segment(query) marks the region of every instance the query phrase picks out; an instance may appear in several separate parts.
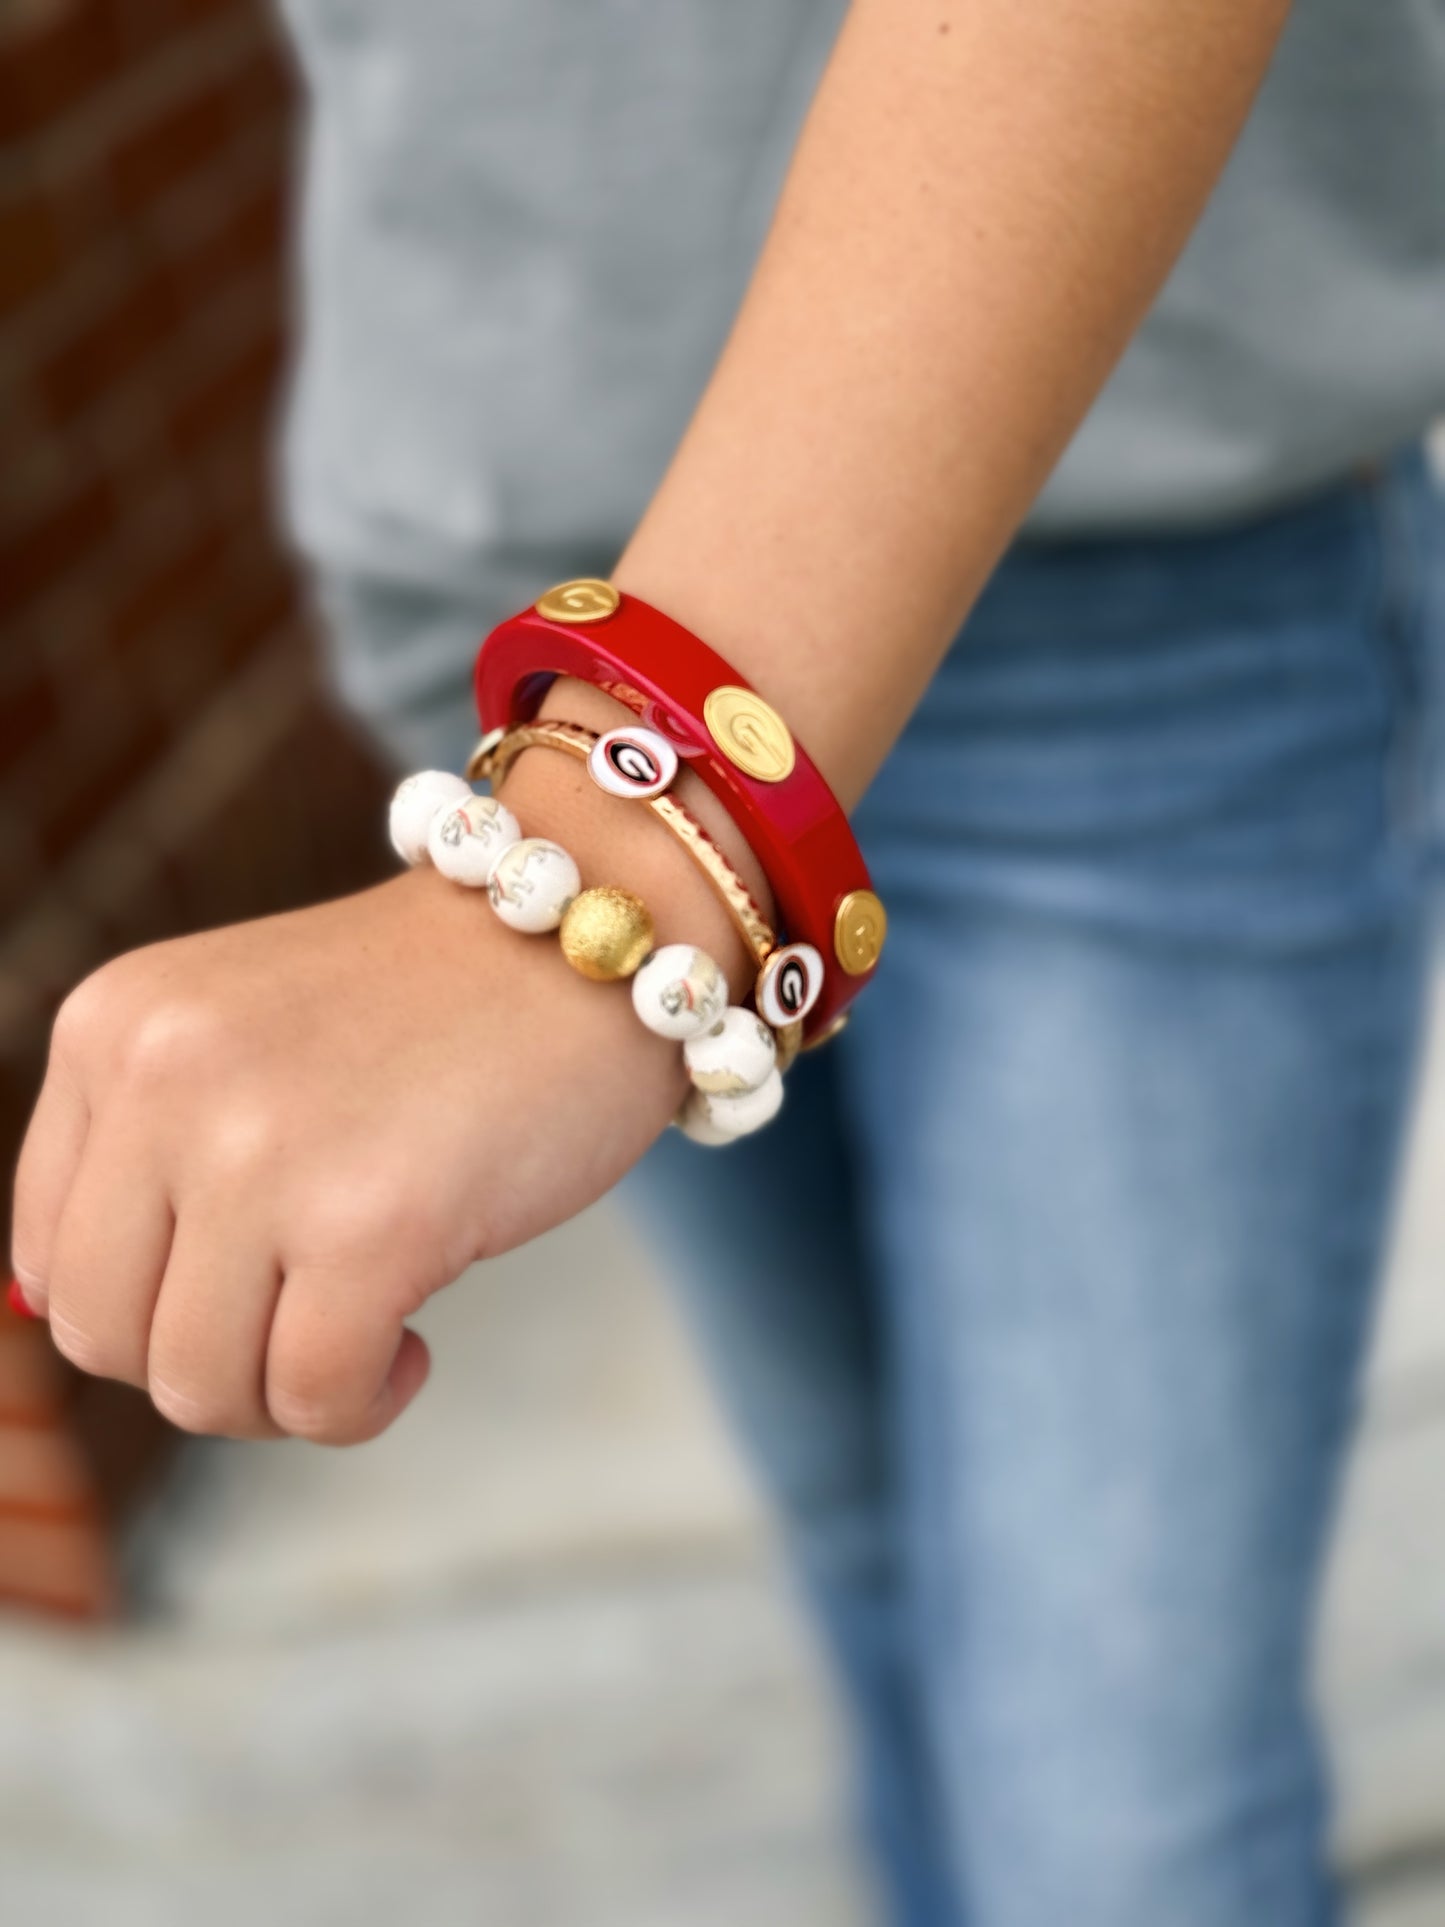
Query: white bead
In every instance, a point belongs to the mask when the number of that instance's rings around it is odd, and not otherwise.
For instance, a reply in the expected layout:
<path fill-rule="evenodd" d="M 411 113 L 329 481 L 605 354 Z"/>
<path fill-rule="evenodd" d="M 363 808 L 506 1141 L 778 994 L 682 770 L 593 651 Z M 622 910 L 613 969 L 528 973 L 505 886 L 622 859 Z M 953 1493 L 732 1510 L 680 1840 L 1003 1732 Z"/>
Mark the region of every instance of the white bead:
<path fill-rule="evenodd" d="M 683 1052 L 693 1084 L 701 1091 L 716 1094 L 738 1094 L 759 1088 L 774 1068 L 777 1054 L 773 1033 L 755 1013 L 737 1006 L 730 1006 L 716 1026 L 684 1043 Z"/>
<path fill-rule="evenodd" d="M 824 980 L 824 963 L 820 952 L 810 944 L 799 942 L 782 946 L 768 957 L 759 975 L 755 991 L 755 1001 L 760 1014 L 776 1030 L 805 1017 L 821 996 Z"/>
<path fill-rule="evenodd" d="M 691 1038 L 719 1022 L 728 1004 L 728 985 L 718 965 L 704 952 L 691 945 L 675 943 L 660 947 L 642 964 L 632 979 L 633 1004 L 641 1021 L 654 1033 L 673 1040 Z"/>
<path fill-rule="evenodd" d="M 588 770 L 594 781 L 609 794 L 643 800 L 659 795 L 669 787 L 678 772 L 678 754 L 672 745 L 656 732 L 637 725 L 619 727 L 600 736 L 588 756 Z"/>
<path fill-rule="evenodd" d="M 422 862 L 428 854 L 428 833 L 434 815 L 444 807 L 453 807 L 472 796 L 471 786 L 460 776 L 445 771 L 425 770 L 408 776 L 399 785 L 391 801 L 388 824 L 390 839 L 397 854 L 408 864 L 414 866 Z"/>
<path fill-rule="evenodd" d="M 721 1147 L 734 1141 L 733 1135 L 716 1127 L 710 1120 L 706 1112 L 704 1099 L 701 1093 L 692 1090 L 672 1121 L 675 1128 L 691 1141 L 707 1147 Z"/>
<path fill-rule="evenodd" d="M 711 1129 L 728 1139 L 740 1138 L 762 1128 L 776 1116 L 783 1102 L 784 1089 L 781 1075 L 775 1068 L 756 1089 L 736 1094 L 720 1094 L 694 1090 L 682 1108 L 690 1119 L 704 1120 Z"/>
<path fill-rule="evenodd" d="M 505 924 L 520 932 L 534 934 L 555 930 L 581 889 L 580 873 L 574 859 L 559 845 L 543 838 L 525 838 L 506 849 L 496 862 L 487 886 L 490 905 Z"/>
<path fill-rule="evenodd" d="M 451 810 L 441 810 L 434 816 L 428 835 L 428 849 L 437 870 L 454 882 L 477 888 L 485 886 L 501 853 L 520 839 L 521 829 L 514 815 L 494 797 L 472 795 Z"/>

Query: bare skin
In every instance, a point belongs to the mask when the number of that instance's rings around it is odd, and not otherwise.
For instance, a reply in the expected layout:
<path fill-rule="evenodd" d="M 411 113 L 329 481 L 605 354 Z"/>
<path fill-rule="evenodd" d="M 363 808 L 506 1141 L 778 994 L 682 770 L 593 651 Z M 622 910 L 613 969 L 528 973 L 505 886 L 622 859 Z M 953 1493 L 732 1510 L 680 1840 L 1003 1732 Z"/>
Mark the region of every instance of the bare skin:
<path fill-rule="evenodd" d="M 804 131 L 771 236 L 730 342 L 667 477 L 617 567 L 616 580 L 704 634 L 784 711 L 846 803 L 856 801 L 902 727 L 976 594 L 1187 237 L 1234 141 L 1288 10 L 1283 0 L 1223 8 L 1198 0 L 1043 0 L 1027 8 L 856 0 Z M 85 1369 L 146 1386 L 162 1411 L 189 1430 L 357 1443 L 386 1429 L 425 1381 L 427 1350 L 405 1321 L 471 1261 L 504 1251 L 568 1217 L 615 1182 L 666 1125 L 684 1085 L 678 1052 L 637 1025 L 625 992 L 574 977 L 554 944 L 505 931 L 477 898 L 421 871 L 336 904 L 132 952 L 87 979 L 64 1005 L 16 1180 L 14 1270 L 65 1354 Z M 556 835 L 576 854 L 585 878 L 633 887 L 654 907 L 662 940 L 684 936 L 714 951 L 739 996 L 749 982 L 741 947 L 706 884 L 648 814 L 600 797 L 575 764 L 538 750 L 519 762 L 506 793 L 529 832 Z M 563 685 L 548 698 L 551 711 L 602 726 L 620 712 L 596 692 Z M 752 861 L 706 797 L 699 804 L 744 868 Z"/>

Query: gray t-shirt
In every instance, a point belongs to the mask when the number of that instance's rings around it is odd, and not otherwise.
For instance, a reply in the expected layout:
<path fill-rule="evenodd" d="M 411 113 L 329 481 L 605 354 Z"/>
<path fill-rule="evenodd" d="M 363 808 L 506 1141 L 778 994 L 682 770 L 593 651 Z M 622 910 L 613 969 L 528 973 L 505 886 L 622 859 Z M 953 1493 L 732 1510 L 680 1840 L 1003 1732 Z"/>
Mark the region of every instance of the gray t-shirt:
<path fill-rule="evenodd" d="M 500 554 L 602 552 L 624 540 L 684 427 L 747 281 L 795 136 L 845 7 L 834 0 L 284 0 L 313 96 L 302 242 L 307 323 L 288 436 L 289 493 L 300 542 L 328 571 L 471 591 Z M 1029 526 L 1042 533 L 1083 533 L 1197 525 L 1263 508 L 1320 485 L 1421 430 L 1445 405 L 1445 0 L 1300 0 L 1246 131 L 1184 257 L 1038 502 Z"/>

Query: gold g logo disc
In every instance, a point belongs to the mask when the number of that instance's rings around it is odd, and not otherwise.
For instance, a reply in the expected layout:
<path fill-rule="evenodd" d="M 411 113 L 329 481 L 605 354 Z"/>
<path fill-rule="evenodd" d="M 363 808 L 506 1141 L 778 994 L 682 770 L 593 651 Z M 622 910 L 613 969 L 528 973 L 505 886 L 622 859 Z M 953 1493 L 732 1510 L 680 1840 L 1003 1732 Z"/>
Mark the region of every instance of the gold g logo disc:
<path fill-rule="evenodd" d="M 886 913 L 880 900 L 870 889 L 849 892 L 839 905 L 835 918 L 834 947 L 838 960 L 845 972 L 855 976 L 864 974 L 874 968 L 883 947 L 887 924 Z"/>
<path fill-rule="evenodd" d="M 773 783 L 785 780 L 795 767 L 795 747 L 783 719 L 754 691 L 725 684 L 712 690 L 704 701 L 704 719 L 716 745 L 730 762 L 756 780 Z"/>
<path fill-rule="evenodd" d="M 601 579 L 583 578 L 566 582 L 549 589 L 534 605 L 537 613 L 552 621 L 575 624 L 597 622 L 611 616 L 619 607 L 620 595 L 611 583 Z"/>

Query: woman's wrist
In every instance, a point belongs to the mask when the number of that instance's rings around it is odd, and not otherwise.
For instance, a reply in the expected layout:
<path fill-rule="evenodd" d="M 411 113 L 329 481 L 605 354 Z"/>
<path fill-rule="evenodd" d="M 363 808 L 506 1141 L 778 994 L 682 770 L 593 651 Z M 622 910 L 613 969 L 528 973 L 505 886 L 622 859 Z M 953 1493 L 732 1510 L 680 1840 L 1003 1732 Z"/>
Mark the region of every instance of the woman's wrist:
<path fill-rule="evenodd" d="M 734 1001 L 742 1001 L 751 989 L 756 968 L 719 895 L 661 823 L 635 802 L 605 794 L 590 778 L 584 764 L 540 747 L 520 756 L 508 773 L 501 794 L 528 834 L 545 836 L 563 845 L 576 858 L 586 883 L 616 882 L 644 899 L 653 915 L 659 944 L 686 941 L 708 952 L 724 971 Z M 674 792 L 720 846 L 767 915 L 773 907 L 766 878 L 720 802 L 699 780 L 684 768 L 674 784 Z M 539 714 L 601 731 L 637 720 L 631 711 L 596 689 L 572 680 L 558 680 L 545 699 Z"/>

